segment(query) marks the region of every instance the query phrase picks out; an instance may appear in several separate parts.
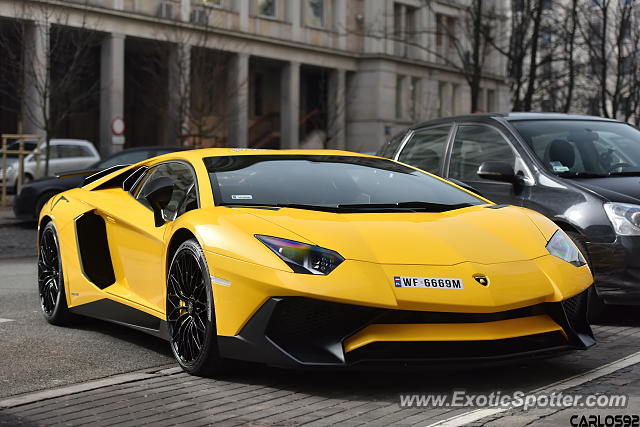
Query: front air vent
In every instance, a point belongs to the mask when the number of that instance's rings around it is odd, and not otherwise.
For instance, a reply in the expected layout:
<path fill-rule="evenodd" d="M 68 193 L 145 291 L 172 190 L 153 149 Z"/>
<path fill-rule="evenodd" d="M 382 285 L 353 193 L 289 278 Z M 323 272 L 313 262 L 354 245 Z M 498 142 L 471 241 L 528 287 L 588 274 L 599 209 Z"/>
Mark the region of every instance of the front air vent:
<path fill-rule="evenodd" d="M 115 277 L 108 242 L 106 230 L 106 225 L 104 219 L 93 211 L 82 214 L 75 220 L 76 232 L 78 244 L 78 249 L 83 273 L 87 279 L 99 288 L 103 289 L 111 285 L 115 282 Z"/>

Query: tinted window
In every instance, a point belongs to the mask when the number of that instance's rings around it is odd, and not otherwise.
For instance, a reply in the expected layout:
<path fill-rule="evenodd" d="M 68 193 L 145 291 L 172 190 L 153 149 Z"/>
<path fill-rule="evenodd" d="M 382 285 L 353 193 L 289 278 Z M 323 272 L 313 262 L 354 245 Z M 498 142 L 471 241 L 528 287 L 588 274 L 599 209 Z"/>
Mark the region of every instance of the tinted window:
<path fill-rule="evenodd" d="M 407 132 L 402 132 L 402 133 L 395 135 L 391 140 L 384 144 L 377 154 L 379 156 L 389 158 L 393 158 L 398 150 Z"/>
<path fill-rule="evenodd" d="M 477 125 L 465 125 L 458 128 L 453 145 L 448 177 L 465 181 L 471 181 L 480 179 L 477 174 L 478 169 L 481 164 L 486 161 L 498 161 L 510 164 L 516 172 L 521 169 L 520 161 L 509 144 L 497 130 L 489 126 Z"/>
<path fill-rule="evenodd" d="M 35 141 L 24 141 L 23 146 L 23 150 L 26 151 L 32 151 L 36 148 L 37 144 Z M 7 151 L 18 151 L 20 148 L 19 140 L 11 143 L 7 144 Z M 7 154 L 7 158 L 17 158 L 20 156 L 17 154 Z"/>
<path fill-rule="evenodd" d="M 151 156 L 148 150 L 135 150 L 137 151 L 125 152 L 121 152 L 114 155 L 98 163 L 97 167 L 102 169 L 118 165 L 128 165 L 137 163 L 141 161 L 145 160 Z"/>
<path fill-rule="evenodd" d="M 416 202 L 451 206 L 463 204 L 473 205 L 484 203 L 475 197 L 433 177 L 386 159 L 344 156 L 244 155 L 206 158 L 205 162 L 211 178 L 216 204 L 271 205 L 301 205 L 321 207 L 339 207 L 343 205 L 378 205 Z"/>
<path fill-rule="evenodd" d="M 596 175 L 636 174 L 640 173 L 640 131 L 626 124 L 614 122 L 569 120 L 533 120 L 531 121 L 515 121 L 511 123 L 550 172 L 563 176 Z"/>
<path fill-rule="evenodd" d="M 418 130 L 412 135 L 410 139 L 404 147 L 398 158 L 398 160 L 429 172 L 435 173 L 439 173 L 444 155 L 444 153 L 450 130 L 450 126 Z"/>
<path fill-rule="evenodd" d="M 192 169 L 183 163 L 177 162 L 169 162 L 161 164 L 150 169 L 139 185 L 136 191 L 136 199 L 147 206 L 146 198 L 151 183 L 160 178 L 167 177 L 173 181 L 174 187 L 171 200 L 165 209 L 163 209 L 163 217 L 169 221 L 173 220 L 186 211 L 197 208 L 197 191 L 195 178 Z"/>
<path fill-rule="evenodd" d="M 58 156 L 61 158 L 67 158 L 88 157 L 92 157 L 93 155 L 91 151 L 87 147 L 79 145 L 68 145 L 60 144 L 62 145 L 57 145 L 58 149 Z"/>

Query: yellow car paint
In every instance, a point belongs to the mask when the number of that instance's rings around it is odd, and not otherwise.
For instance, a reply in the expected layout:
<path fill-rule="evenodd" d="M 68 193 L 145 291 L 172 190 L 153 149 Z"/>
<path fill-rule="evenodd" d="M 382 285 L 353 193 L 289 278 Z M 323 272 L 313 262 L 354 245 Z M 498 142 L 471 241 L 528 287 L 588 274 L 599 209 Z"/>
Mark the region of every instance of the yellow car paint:
<path fill-rule="evenodd" d="M 68 307 L 72 307 L 107 298 L 116 301 L 161 319 L 165 319 L 166 281 L 170 241 L 179 230 L 187 230 L 195 236 L 204 251 L 211 275 L 230 283 L 224 285 L 212 283 L 218 336 L 237 335 L 255 312 L 271 297 L 301 296 L 335 302 L 392 309 L 469 313 L 493 313 L 548 302 L 558 302 L 580 293 L 592 284 L 593 278 L 588 266 L 576 267 L 549 254 L 544 245 L 559 227 L 541 215 L 519 207 L 493 209 L 477 206 L 440 213 L 369 213 L 341 214 L 285 208 L 272 211 L 216 206 L 203 158 L 214 156 L 244 155 L 307 154 L 362 156 L 354 153 L 322 150 L 258 151 L 226 149 L 208 149 L 170 153 L 123 169 L 80 188 L 67 191 L 52 198 L 40 213 L 40 223 L 53 220 L 59 234 Z M 153 226 L 153 212 L 120 188 L 101 189 L 100 185 L 128 169 L 176 160 L 187 162 L 193 166 L 197 179 L 200 207 L 158 227 Z M 375 341 L 404 340 L 469 340 L 506 338 L 562 329 L 546 315 L 531 318 L 500 321 L 489 324 L 423 325 L 373 325 L 345 340 L 345 350 L 349 351 Z M 91 210 L 105 219 L 116 281 L 113 285 L 100 289 L 83 275 L 74 228 L 74 219 Z M 296 274 L 269 249 L 255 238 L 255 234 L 273 236 L 324 247 L 339 252 L 346 260 L 328 276 Z M 464 290 L 394 288 L 393 276 L 452 277 L 463 279 Z M 472 278 L 476 273 L 489 277 L 489 286 L 478 285 Z"/>
<path fill-rule="evenodd" d="M 349 352 L 374 342 L 385 341 L 477 341 L 495 340 L 558 331 L 562 332 L 562 328 L 558 325 L 547 315 L 540 315 L 522 318 L 480 323 L 462 324 L 394 324 L 390 325 L 376 324 L 368 326 L 345 340 L 344 345 L 345 352 Z"/>

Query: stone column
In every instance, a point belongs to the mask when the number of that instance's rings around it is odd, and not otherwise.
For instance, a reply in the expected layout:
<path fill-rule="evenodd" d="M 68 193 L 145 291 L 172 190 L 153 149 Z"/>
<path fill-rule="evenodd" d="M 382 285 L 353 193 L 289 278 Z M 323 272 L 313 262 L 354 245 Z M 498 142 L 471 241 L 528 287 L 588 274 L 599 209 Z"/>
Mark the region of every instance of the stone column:
<path fill-rule="evenodd" d="M 189 22 L 191 17 L 191 0 L 180 0 L 180 19 L 184 22 Z"/>
<path fill-rule="evenodd" d="M 176 44 L 171 46 L 168 57 L 168 114 L 166 126 L 167 144 L 171 146 L 183 144 L 184 135 L 188 134 L 190 110 L 191 80 L 191 46 L 188 44 Z"/>
<path fill-rule="evenodd" d="M 25 24 L 24 41 L 24 59 L 25 63 L 24 72 L 25 91 L 23 102 L 23 109 L 24 131 L 30 134 L 36 134 L 46 138 L 45 120 L 49 113 L 49 102 L 47 90 L 48 86 L 49 36 L 49 23 L 42 23 L 30 22 Z"/>
<path fill-rule="evenodd" d="M 238 147 L 243 148 L 248 147 L 248 121 L 249 99 L 249 55 L 244 53 L 236 53 L 229 59 L 230 63 L 227 78 L 227 95 L 229 110 L 227 114 L 229 118 L 228 123 L 228 145 L 232 147 Z"/>
<path fill-rule="evenodd" d="M 240 31 L 246 32 L 249 28 L 249 24 L 250 4 L 249 0 L 234 0 L 235 5 L 236 3 L 237 10 L 239 17 L 239 26 Z"/>
<path fill-rule="evenodd" d="M 348 34 L 347 27 L 348 24 L 347 1 L 338 1 L 333 3 L 333 7 L 335 8 L 333 16 L 334 16 L 334 21 L 333 25 L 334 29 L 338 32 L 338 48 L 343 50 L 347 48 L 347 38 Z"/>
<path fill-rule="evenodd" d="M 122 149 L 123 137 L 114 139 L 111 128 L 112 122 L 115 117 L 124 117 L 124 66 L 125 44 L 125 35 L 112 33 L 106 35 L 102 42 L 101 50 L 100 99 L 100 141 L 99 148 L 103 157 Z"/>
<path fill-rule="evenodd" d="M 330 71 L 329 82 L 328 119 L 328 148 L 343 150 L 346 146 L 345 136 L 346 132 L 346 70 L 336 69 Z"/>
<path fill-rule="evenodd" d="M 452 83 L 448 82 L 442 82 L 440 89 L 440 111 L 441 117 L 445 117 L 453 115 L 454 102 L 453 98 L 454 96 L 454 92 Z"/>
<path fill-rule="evenodd" d="M 294 149 L 299 147 L 299 120 L 300 84 L 300 62 L 290 62 L 285 64 L 281 71 L 280 104 L 280 118 L 281 148 L 289 148 Z"/>
<path fill-rule="evenodd" d="M 287 18 L 291 24 L 292 28 L 292 39 L 300 42 L 302 12 L 301 8 L 303 3 L 299 0 L 286 0 L 285 2 L 288 13 Z"/>

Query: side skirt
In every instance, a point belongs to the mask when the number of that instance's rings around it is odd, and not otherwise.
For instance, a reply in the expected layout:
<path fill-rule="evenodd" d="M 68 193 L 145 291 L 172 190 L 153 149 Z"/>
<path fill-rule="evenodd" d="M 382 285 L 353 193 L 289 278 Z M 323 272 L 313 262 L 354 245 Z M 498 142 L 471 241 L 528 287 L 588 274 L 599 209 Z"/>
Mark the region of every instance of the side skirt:
<path fill-rule="evenodd" d="M 93 302 L 73 307 L 69 309 L 72 313 L 84 316 L 98 319 L 124 326 L 167 340 L 169 339 L 168 331 L 166 321 L 124 304 L 108 299 L 102 299 Z"/>

